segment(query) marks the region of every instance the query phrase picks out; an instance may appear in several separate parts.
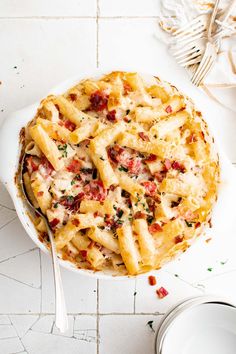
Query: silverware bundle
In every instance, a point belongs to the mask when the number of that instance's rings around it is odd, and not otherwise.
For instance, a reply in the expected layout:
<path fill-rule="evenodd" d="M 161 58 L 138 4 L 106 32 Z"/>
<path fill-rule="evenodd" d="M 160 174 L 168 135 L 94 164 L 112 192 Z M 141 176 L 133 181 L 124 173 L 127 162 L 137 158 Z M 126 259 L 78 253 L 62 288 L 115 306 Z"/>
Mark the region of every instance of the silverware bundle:
<path fill-rule="evenodd" d="M 186 67 L 191 67 L 193 74 L 191 81 L 197 86 L 199 86 L 211 69 L 217 58 L 217 55 L 220 49 L 222 38 L 231 36 L 231 35 L 236 33 L 236 28 L 228 23 L 229 18 L 236 4 L 236 0 L 232 0 L 227 8 L 223 11 L 219 11 L 219 0 L 216 1 L 211 15 L 205 14 L 199 16 L 184 26 L 173 33 L 173 37 L 170 48 L 179 65 Z"/>

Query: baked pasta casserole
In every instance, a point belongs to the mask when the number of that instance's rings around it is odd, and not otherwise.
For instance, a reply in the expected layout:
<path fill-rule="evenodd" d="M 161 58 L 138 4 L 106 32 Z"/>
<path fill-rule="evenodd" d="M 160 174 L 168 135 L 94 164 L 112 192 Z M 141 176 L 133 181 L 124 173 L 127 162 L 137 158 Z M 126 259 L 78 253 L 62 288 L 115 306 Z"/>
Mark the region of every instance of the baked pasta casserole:
<path fill-rule="evenodd" d="M 219 180 L 219 165 L 212 138 L 209 135 L 207 126 L 200 112 L 196 110 L 191 100 L 182 94 L 173 86 L 155 77 L 144 78 L 137 73 L 123 72 L 113 72 L 98 79 L 85 79 L 60 96 L 50 95 L 42 101 L 36 115 L 25 129 L 22 153 L 26 155 L 23 178 L 25 189 L 33 205 L 41 210 L 45 215 L 54 234 L 58 254 L 61 258 L 71 261 L 79 268 L 94 270 L 111 271 L 119 275 L 134 275 L 159 268 L 177 254 L 184 251 L 202 231 L 204 226 L 210 221 L 211 211 L 217 196 L 217 187 Z M 45 224 L 41 218 L 35 217 L 34 222 L 42 241 L 48 244 Z"/>

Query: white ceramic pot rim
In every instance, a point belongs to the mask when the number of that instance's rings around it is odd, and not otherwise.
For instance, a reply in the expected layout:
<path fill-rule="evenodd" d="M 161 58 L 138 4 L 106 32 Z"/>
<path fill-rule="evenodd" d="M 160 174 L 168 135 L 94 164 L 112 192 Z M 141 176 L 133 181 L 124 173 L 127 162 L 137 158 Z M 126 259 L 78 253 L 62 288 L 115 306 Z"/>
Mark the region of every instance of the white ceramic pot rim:
<path fill-rule="evenodd" d="M 43 252 L 48 253 L 49 252 L 45 245 L 39 240 L 35 228 L 27 214 L 27 210 L 25 204 L 19 196 L 15 182 L 15 172 L 17 171 L 20 152 L 19 137 L 20 130 L 34 117 L 40 102 L 36 102 L 36 103 L 21 110 L 12 113 L 3 123 L 0 132 L 0 178 L 7 189 L 14 203 L 18 216 L 23 226 L 28 234 L 34 242 Z M 113 69 L 104 70 L 98 69 L 93 72 L 84 72 L 76 78 L 72 78 L 51 89 L 45 96 L 49 94 L 61 94 L 84 78 L 91 77 L 97 77 L 113 70 Z M 75 271 L 76 273 L 97 278 L 116 279 L 127 279 L 127 276 L 118 276 L 111 272 L 106 273 L 102 271 L 96 272 L 77 268 L 71 263 L 60 259 L 60 264 L 69 270 Z M 225 175 L 231 175 L 233 170 L 234 170 L 229 161 L 222 152 L 220 155 L 220 160 L 221 170 L 225 170 Z M 119 70 L 128 71 L 137 71 L 139 70 L 129 69 L 119 68 Z M 149 77 L 153 76 L 153 74 L 143 74 L 144 76 Z M 137 276 L 141 277 L 148 274 L 146 273 Z M 152 271 L 153 274 L 158 271 Z"/>

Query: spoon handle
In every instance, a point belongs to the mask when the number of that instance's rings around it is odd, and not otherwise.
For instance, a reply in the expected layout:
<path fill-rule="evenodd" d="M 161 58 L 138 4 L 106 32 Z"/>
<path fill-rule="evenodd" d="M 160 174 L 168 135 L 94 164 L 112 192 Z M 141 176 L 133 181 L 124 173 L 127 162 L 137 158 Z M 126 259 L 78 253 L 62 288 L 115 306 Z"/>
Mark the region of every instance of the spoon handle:
<path fill-rule="evenodd" d="M 46 227 L 47 225 L 47 230 L 49 237 L 51 245 L 51 249 L 53 268 L 54 277 L 55 289 L 55 324 L 56 326 L 60 331 L 62 333 L 66 332 L 68 329 L 68 319 L 65 300 L 63 288 L 62 284 L 60 268 L 58 259 L 54 240 L 54 236 L 48 224 L 46 219 L 45 218 Z"/>

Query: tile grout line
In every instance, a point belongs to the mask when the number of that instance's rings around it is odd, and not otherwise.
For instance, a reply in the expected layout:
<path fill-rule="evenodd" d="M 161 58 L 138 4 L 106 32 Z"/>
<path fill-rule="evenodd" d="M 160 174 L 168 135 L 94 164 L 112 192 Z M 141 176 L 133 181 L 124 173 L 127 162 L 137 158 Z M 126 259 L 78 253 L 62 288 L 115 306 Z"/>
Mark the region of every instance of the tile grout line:
<path fill-rule="evenodd" d="M 81 19 L 97 19 L 98 16 L 91 16 L 87 15 L 89 16 L 14 16 L 0 16 L 0 20 L 62 20 Z M 115 15 L 113 16 L 99 16 L 100 19 L 105 19 L 103 20 L 112 19 L 158 19 L 159 17 L 158 15 L 154 16 L 124 16 L 120 15 L 116 16 Z"/>
<path fill-rule="evenodd" d="M 132 312 L 123 312 L 125 313 L 119 312 L 112 312 L 108 313 L 99 313 L 99 317 L 104 316 L 145 316 L 149 315 L 158 316 L 162 316 L 166 313 L 152 312 L 136 312 L 135 314 Z M 0 316 L 10 315 L 23 316 L 39 316 L 41 315 L 42 317 L 47 316 L 53 316 L 54 314 L 53 312 L 49 313 L 43 313 L 35 312 L 37 313 L 30 312 L 26 312 L 24 313 L 0 313 Z M 90 312 L 82 313 L 74 313 L 68 312 L 68 315 L 71 316 L 91 316 L 98 317 L 96 312 L 88 313 Z M 36 323 L 38 320 L 37 318 Z M 34 322 L 33 326 L 35 324 Z M 1 323 L 0 325 L 1 327 Z"/>
<path fill-rule="evenodd" d="M 42 262 L 41 251 L 39 248 L 39 256 L 40 272 L 40 279 L 41 285 L 40 289 L 41 293 L 40 294 L 40 315 L 42 312 Z"/>
<path fill-rule="evenodd" d="M 100 318 L 99 309 L 99 279 L 97 279 L 97 305 L 96 322 L 96 327 L 97 343 L 97 349 L 96 354 L 99 354 L 100 350 L 99 345 L 100 344 L 99 341 L 99 316 Z"/>

